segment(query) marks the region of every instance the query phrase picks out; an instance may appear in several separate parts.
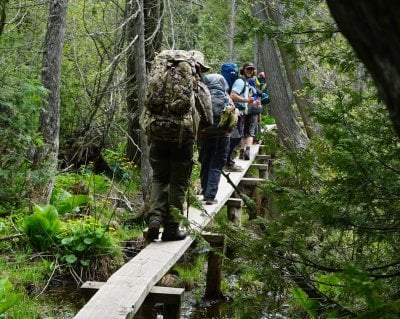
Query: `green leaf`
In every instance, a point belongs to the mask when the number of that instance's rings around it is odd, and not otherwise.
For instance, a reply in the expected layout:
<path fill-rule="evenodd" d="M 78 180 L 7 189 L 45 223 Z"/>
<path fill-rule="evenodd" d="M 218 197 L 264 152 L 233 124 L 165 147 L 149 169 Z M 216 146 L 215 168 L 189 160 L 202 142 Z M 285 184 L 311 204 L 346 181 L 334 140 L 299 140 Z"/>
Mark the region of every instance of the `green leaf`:
<path fill-rule="evenodd" d="M 77 261 L 77 257 L 73 254 L 69 254 L 71 255 L 66 255 L 65 258 L 66 262 L 70 264 L 72 264 L 76 262 Z"/>
<path fill-rule="evenodd" d="M 90 264 L 90 260 L 85 259 L 81 259 L 80 262 L 83 266 L 89 266 Z"/>
<path fill-rule="evenodd" d="M 83 240 L 85 244 L 89 245 L 93 243 L 94 239 L 92 238 L 91 238 L 85 237 L 87 238 L 83 238 L 85 239 Z"/>
<path fill-rule="evenodd" d="M 81 252 L 86 250 L 87 247 L 88 246 L 83 243 L 79 243 L 79 244 L 75 246 L 75 250 Z"/>

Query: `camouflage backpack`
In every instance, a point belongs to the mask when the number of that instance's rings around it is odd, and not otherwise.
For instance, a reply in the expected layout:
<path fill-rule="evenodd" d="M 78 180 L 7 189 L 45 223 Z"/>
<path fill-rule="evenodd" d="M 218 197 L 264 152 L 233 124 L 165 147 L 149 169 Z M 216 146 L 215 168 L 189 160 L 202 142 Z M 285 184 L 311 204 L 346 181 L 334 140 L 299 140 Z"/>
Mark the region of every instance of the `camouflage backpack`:
<path fill-rule="evenodd" d="M 151 68 L 148 78 L 148 94 L 145 109 L 141 118 L 141 123 L 148 136 L 152 139 L 174 142 L 180 142 L 187 137 L 194 138 L 195 134 L 195 99 L 194 92 L 197 86 L 195 62 L 190 52 L 182 50 L 164 50 L 156 56 Z"/>

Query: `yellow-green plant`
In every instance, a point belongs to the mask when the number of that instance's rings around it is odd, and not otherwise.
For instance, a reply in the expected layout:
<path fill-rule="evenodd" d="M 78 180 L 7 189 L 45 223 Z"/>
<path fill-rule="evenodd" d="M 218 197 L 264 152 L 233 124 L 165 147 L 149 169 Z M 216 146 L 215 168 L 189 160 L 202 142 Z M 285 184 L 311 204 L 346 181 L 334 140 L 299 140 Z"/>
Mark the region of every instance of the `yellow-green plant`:
<path fill-rule="evenodd" d="M 33 247 L 38 250 L 41 251 L 47 250 L 56 244 L 55 241 L 56 237 L 59 232 L 61 224 L 58 214 L 57 209 L 52 205 L 47 205 L 43 207 L 35 205 L 33 214 L 25 218 L 23 228 L 23 232 L 28 238 Z"/>
<path fill-rule="evenodd" d="M 88 216 L 81 220 L 71 220 L 65 223 L 59 236 L 61 260 L 73 265 L 74 264 L 80 264 L 84 266 L 88 266 L 93 258 L 100 254 L 118 254 L 117 245 L 111 234 L 109 229 L 93 218 Z"/>
<path fill-rule="evenodd" d="M 13 292 L 13 287 L 11 283 L 8 279 L 4 277 L 0 277 L 0 315 L 4 313 L 6 310 L 10 308 L 19 300 L 20 296 L 17 294 Z"/>

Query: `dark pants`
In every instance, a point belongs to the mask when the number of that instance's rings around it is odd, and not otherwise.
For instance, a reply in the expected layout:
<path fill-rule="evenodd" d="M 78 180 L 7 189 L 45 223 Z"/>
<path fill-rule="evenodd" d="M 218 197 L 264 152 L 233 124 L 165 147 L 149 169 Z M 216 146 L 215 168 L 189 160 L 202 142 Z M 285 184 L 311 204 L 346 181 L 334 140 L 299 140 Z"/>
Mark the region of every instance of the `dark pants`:
<path fill-rule="evenodd" d="M 205 198 L 210 199 L 214 199 L 217 193 L 222 169 L 225 165 L 227 161 L 229 149 L 230 137 L 221 136 L 223 137 L 206 138 L 201 141 L 199 156 L 199 161 L 201 165 L 200 175 L 202 191 Z"/>
<path fill-rule="evenodd" d="M 162 141 L 152 141 L 150 148 L 149 158 L 151 166 L 153 170 L 152 183 L 150 201 L 150 209 L 147 216 L 150 221 L 157 220 L 164 225 L 171 224 L 177 224 L 176 218 L 174 219 L 172 211 L 175 207 L 179 213 L 183 213 L 183 206 L 185 199 L 185 194 L 189 186 L 190 179 L 193 163 L 193 140 L 183 141 L 182 144 Z"/>

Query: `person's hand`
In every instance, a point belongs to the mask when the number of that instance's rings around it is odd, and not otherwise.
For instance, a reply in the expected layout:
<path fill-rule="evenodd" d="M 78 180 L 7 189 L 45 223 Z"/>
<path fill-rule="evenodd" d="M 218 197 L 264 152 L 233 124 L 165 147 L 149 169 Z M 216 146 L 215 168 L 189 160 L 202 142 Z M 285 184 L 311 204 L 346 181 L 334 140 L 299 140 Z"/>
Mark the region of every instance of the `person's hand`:
<path fill-rule="evenodd" d="M 252 97 L 248 97 L 247 102 L 247 103 L 251 103 L 251 105 L 254 101 L 254 98 Z"/>

